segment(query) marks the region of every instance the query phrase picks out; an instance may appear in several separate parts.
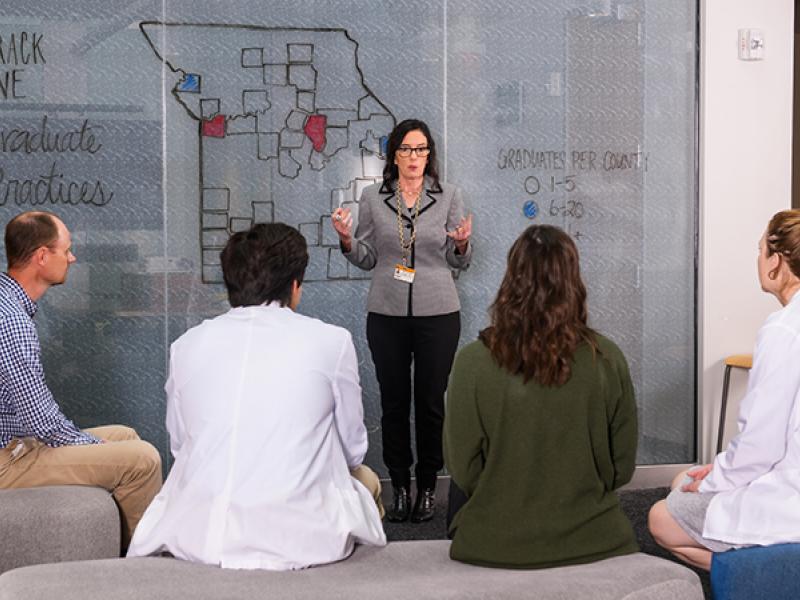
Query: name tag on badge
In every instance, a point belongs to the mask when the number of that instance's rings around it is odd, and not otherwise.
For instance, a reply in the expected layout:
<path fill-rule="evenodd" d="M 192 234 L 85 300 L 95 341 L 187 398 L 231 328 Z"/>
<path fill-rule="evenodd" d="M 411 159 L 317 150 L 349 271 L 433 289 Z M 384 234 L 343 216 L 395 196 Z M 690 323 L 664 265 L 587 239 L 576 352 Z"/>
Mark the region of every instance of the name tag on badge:
<path fill-rule="evenodd" d="M 413 283 L 415 272 L 413 268 L 406 267 L 401 264 L 397 264 L 394 271 L 394 279 L 405 282 L 410 284 Z"/>

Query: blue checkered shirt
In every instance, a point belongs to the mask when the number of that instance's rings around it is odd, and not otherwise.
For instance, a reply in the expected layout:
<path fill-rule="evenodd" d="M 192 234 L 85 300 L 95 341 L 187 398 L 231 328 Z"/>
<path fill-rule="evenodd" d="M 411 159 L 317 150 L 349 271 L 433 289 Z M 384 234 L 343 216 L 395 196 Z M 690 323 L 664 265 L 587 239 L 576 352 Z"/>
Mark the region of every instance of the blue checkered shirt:
<path fill-rule="evenodd" d="M 13 278 L 4 273 L 0 273 L 0 447 L 5 447 L 14 438 L 35 437 L 49 446 L 75 445 L 99 443 L 98 439 L 82 431 L 63 415 L 46 383 L 40 357 L 40 345 L 33 317 L 37 310 L 37 306 Z"/>

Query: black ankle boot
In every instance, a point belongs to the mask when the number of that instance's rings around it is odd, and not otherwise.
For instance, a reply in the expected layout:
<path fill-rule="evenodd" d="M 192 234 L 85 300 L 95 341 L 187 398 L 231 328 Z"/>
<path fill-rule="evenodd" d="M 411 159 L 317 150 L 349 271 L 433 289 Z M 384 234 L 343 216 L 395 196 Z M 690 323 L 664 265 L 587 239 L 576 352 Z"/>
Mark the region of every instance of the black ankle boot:
<path fill-rule="evenodd" d="M 406 521 L 409 517 L 411 505 L 410 493 L 408 487 L 393 487 L 393 502 L 391 507 L 385 517 L 391 522 L 401 522 Z"/>
<path fill-rule="evenodd" d="M 432 519 L 435 511 L 435 488 L 425 488 L 418 491 L 418 493 L 413 511 L 411 515 L 411 521 L 415 523 L 420 523 Z"/>

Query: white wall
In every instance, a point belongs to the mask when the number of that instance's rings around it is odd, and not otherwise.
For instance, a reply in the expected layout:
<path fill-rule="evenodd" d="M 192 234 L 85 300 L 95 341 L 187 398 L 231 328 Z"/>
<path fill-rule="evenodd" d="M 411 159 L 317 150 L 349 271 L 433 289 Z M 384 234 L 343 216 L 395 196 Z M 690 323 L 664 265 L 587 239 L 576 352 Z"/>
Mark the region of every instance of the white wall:
<path fill-rule="evenodd" d="M 761 292 L 756 275 L 757 243 L 771 215 L 791 205 L 791 157 L 794 0 L 701 0 L 700 218 L 699 313 L 700 459 L 709 461 L 713 456 L 723 373 L 723 358 L 730 354 L 751 352 L 757 330 L 767 315 L 780 307 L 775 299 Z M 765 60 L 756 62 L 739 61 L 737 54 L 737 30 L 741 28 L 758 28 L 765 32 Z M 734 371 L 729 403 L 728 432 L 735 431 L 735 417 L 747 378 Z"/>

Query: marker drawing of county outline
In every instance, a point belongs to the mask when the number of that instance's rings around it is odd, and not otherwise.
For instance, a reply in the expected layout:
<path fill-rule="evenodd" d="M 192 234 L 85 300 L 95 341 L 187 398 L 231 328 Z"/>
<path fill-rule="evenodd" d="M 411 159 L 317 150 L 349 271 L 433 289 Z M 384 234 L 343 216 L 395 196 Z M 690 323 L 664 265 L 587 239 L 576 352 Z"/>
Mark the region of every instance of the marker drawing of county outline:
<path fill-rule="evenodd" d="M 358 63 L 358 44 L 345 29 L 276 28 L 244 25 L 168 23 L 140 22 L 140 30 L 158 59 L 165 65 L 172 97 L 197 124 L 198 181 L 202 278 L 205 283 L 222 282 L 219 255 L 231 233 L 248 229 L 253 223 L 281 221 L 298 227 L 308 240 L 310 259 L 305 281 L 360 279 L 368 276 L 350 264 L 340 255 L 337 237 L 329 223 L 330 212 L 338 206 L 350 207 L 357 215 L 357 202 L 363 188 L 381 179 L 387 136 L 397 122 L 393 114 L 367 86 Z M 167 136 L 176 125 L 166 122 Z"/>

